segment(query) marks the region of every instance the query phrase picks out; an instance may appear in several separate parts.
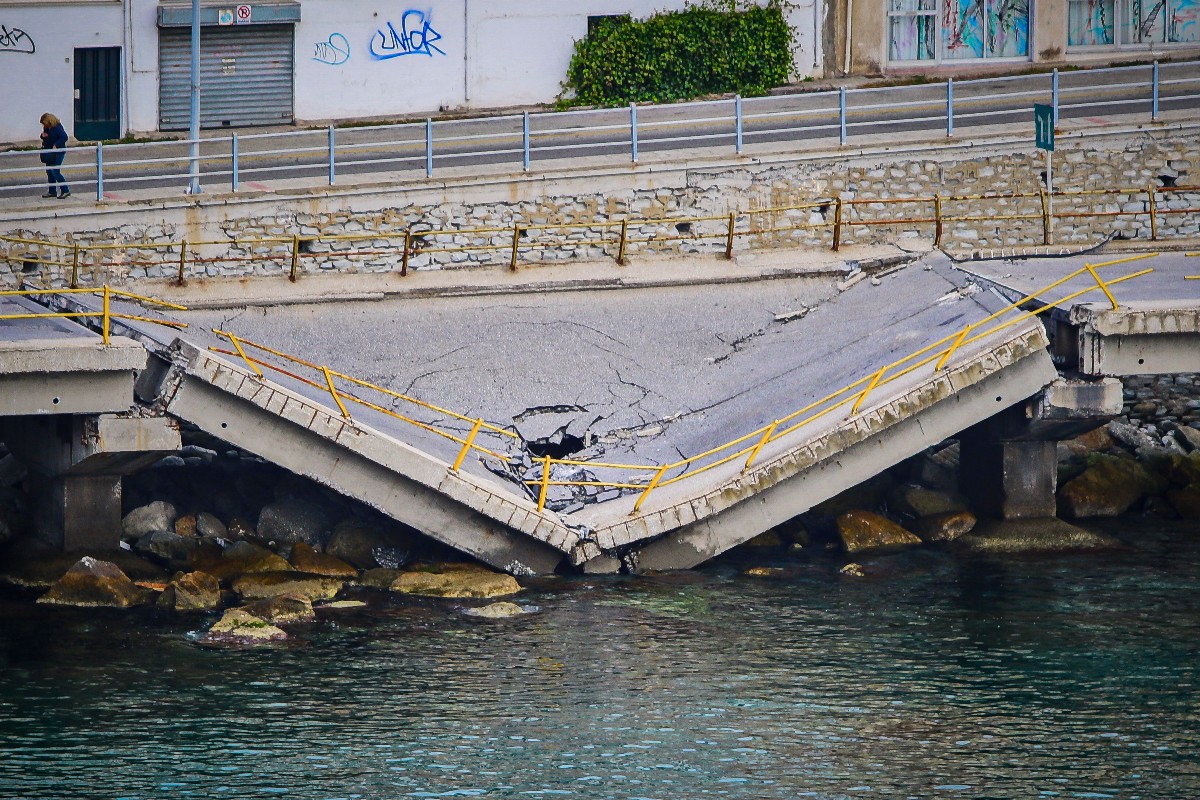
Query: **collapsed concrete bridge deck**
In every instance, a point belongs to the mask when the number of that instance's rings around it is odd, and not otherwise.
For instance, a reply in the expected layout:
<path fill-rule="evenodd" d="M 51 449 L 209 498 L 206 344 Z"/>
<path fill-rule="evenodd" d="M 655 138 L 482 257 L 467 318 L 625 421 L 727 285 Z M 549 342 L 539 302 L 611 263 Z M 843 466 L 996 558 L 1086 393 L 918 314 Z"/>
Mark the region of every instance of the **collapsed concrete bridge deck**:
<path fill-rule="evenodd" d="M 1000 486 L 995 512 L 1012 516 L 1044 514 L 1053 514 L 1052 435 L 1120 411 L 1120 387 L 1105 376 L 1200 369 L 1200 303 L 1184 289 L 1185 256 L 1153 258 L 1155 273 L 1112 289 L 1140 307 L 1121 306 L 1123 323 L 1098 311 L 1099 292 L 1073 300 L 1053 315 L 1049 338 L 1040 319 L 1029 317 L 963 344 L 941 370 L 934 362 L 888 378 L 852 409 L 850 403 L 761 448 L 749 469 L 741 457 L 650 493 L 635 513 L 637 498 L 660 465 L 678 462 L 769 424 L 964 327 L 987 319 L 1025 292 L 1013 263 L 965 265 L 959 270 L 937 255 L 873 277 L 857 273 L 717 288 L 697 287 L 508 298 L 467 298 L 183 314 L 193 327 L 180 336 L 132 322 L 123 329 L 146 363 L 124 367 L 128 382 L 138 373 L 137 394 L 123 407 L 90 410 L 185 422 L 350 496 L 500 569 L 518 573 L 549 572 L 565 564 L 600 570 L 685 568 L 701 563 L 932 445 L 1007 415 L 1023 421 L 1023 431 L 995 433 L 980 458 L 1025 464 L 1008 492 Z M 430 432 L 440 415 L 428 408 L 406 413 L 416 426 L 374 408 L 357 406 L 345 416 L 326 390 L 277 373 L 260 377 L 245 360 L 212 352 L 211 326 L 254 340 L 464 414 L 448 422 L 458 441 Z M 645 465 L 641 473 L 608 480 L 621 488 L 554 485 L 545 504 L 520 481 L 539 475 L 529 454 L 535 439 L 578 442 L 572 461 Z M 472 455 L 453 469 L 476 417 L 510 427 L 523 437 L 489 444 L 497 458 Z M 1016 262 L 1042 286 L 1080 266 L 1071 258 Z M 1133 347 L 1123 336 L 1136 334 L 1138 358 L 1113 361 L 1112 352 Z M 5 376 L 37 375 L 43 366 L 12 364 Z M 1105 273 L 1106 281 L 1141 267 L 1134 264 Z M 1032 304 L 1065 298 L 1068 285 Z M 30 414 L 16 408 L 5 431 Z M 551 436 L 529 420 L 553 421 Z M 603 468 L 583 467 L 602 481 Z M 1146 321 L 1159 312 L 1170 324 Z M 1157 340 L 1174 354 L 1158 355 Z M 994 464 L 980 470 L 1007 475 Z"/>

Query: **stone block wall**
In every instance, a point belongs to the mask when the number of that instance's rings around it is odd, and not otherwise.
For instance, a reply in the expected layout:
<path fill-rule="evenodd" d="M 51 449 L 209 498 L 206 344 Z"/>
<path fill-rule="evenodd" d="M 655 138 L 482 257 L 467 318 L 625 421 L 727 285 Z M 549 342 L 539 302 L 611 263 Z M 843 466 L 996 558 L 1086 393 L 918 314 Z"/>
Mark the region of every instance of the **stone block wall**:
<path fill-rule="evenodd" d="M 515 188 L 503 181 L 468 192 L 447 187 L 382 191 L 362 204 L 371 210 L 349 211 L 332 196 L 254 205 L 235 199 L 190 213 L 179 222 L 133 222 L 90 230 L 77 229 L 55 238 L 46 228 L 9 231 L 13 235 L 87 244 L 142 243 L 145 249 L 80 250 L 80 282 L 116 282 L 173 278 L 179 273 L 181 240 L 190 241 L 184 260 L 184 276 L 277 276 L 291 271 L 363 273 L 397 271 L 402 263 L 406 231 L 411 233 L 408 269 L 451 269 L 511 262 L 516 224 L 518 264 L 616 259 L 623 219 L 627 223 L 625 255 L 725 253 L 730 213 L 734 213 L 734 252 L 774 248 L 831 247 L 840 198 L 842 244 L 934 238 L 935 195 L 941 195 L 942 246 L 951 252 L 1036 247 L 1043 244 L 1042 155 L 1031 149 L 1021 152 L 995 152 L 967 157 L 941 154 L 824 159 L 774 165 L 667 169 L 650 175 L 610 176 L 591 181 L 574 176 L 545 180 L 540 186 L 569 186 L 563 193 L 524 197 L 537 187 Z M 1185 192 L 1170 187 L 1200 186 L 1200 142 L 1185 133 L 1110 140 L 1079 140 L 1055 153 L 1055 189 L 1067 193 L 1054 199 L 1053 245 L 1076 246 L 1095 243 L 1114 233 L 1124 238 L 1150 239 L 1149 186 L 1156 187 L 1157 235 L 1163 239 L 1200 234 L 1200 188 Z M 2 242 L 0 282 L 12 284 L 21 270 L 42 270 L 56 284 L 71 279 L 72 249 Z"/>

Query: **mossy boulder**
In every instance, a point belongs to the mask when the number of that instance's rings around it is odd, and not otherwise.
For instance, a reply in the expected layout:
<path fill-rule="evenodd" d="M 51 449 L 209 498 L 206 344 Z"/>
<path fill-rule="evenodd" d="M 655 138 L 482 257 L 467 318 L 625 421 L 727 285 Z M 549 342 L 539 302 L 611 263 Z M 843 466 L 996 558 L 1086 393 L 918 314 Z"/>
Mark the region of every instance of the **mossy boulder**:
<path fill-rule="evenodd" d="M 177 573 L 167 585 L 156 602 L 159 607 L 183 612 L 212 611 L 220 605 L 220 585 L 216 577 L 201 571 L 185 572 Z"/>
<path fill-rule="evenodd" d="M 316 616 L 311 600 L 303 595 L 292 593 L 288 593 L 271 597 L 259 599 L 241 608 L 248 613 L 263 620 L 273 623 L 283 623 L 314 620 Z"/>
<path fill-rule="evenodd" d="M 285 631 L 241 609 L 229 609 L 207 632 L 200 641 L 205 644 L 228 645 L 253 645 L 286 640 L 287 636 Z"/>
<path fill-rule="evenodd" d="M 390 586 L 392 591 L 427 596 L 454 598 L 479 598 L 483 599 L 508 595 L 519 592 L 523 589 L 512 576 L 491 570 L 482 566 L 467 564 L 437 564 L 417 570 L 403 572 Z"/>
<path fill-rule="evenodd" d="M 911 484 L 895 486 L 889 493 L 890 510 L 916 518 L 921 518 L 968 510 L 968 506 L 963 498 L 953 493 L 938 491 Z"/>
<path fill-rule="evenodd" d="M 1183 489 L 1168 491 L 1167 497 L 1176 512 L 1182 517 L 1188 519 L 1200 519 L 1200 482 Z"/>
<path fill-rule="evenodd" d="M 293 546 L 290 558 L 292 566 L 298 571 L 311 574 L 340 578 L 357 578 L 358 570 L 340 559 L 326 553 L 318 553 L 309 544 L 302 542 L 298 542 Z"/>
<path fill-rule="evenodd" d="M 1000 521 L 983 521 L 971 533 L 960 538 L 955 543 L 955 548 L 966 552 L 1004 554 L 1047 554 L 1065 552 L 1122 548 L 1122 543 L 1115 537 L 1086 530 L 1056 518 Z"/>
<path fill-rule="evenodd" d="M 1166 488 L 1163 480 L 1153 475 L 1139 463 L 1131 458 L 1103 455 L 1095 455 L 1088 459 L 1088 465 L 1084 472 L 1061 487 L 1058 494 L 1060 512 L 1066 516 L 1077 518 L 1100 517 L 1112 517 L 1122 514 L 1149 495 L 1157 494 Z"/>
<path fill-rule="evenodd" d="M 485 619 L 505 619 L 524 615 L 530 612 L 518 604 L 507 602 L 497 602 L 482 607 L 465 609 L 463 613 L 469 616 Z"/>
<path fill-rule="evenodd" d="M 50 587 L 49 591 L 38 599 L 37 603 L 86 607 L 107 607 L 126 608 L 147 603 L 153 595 L 151 591 L 138 586 L 115 564 L 85 555 Z"/>
<path fill-rule="evenodd" d="M 940 543 L 953 541 L 970 532 L 977 523 L 977 518 L 970 511 L 962 510 L 937 514 L 919 519 L 914 525 L 915 532 L 925 543 Z"/>
<path fill-rule="evenodd" d="M 261 572 L 245 574 L 235 579 L 231 588 L 244 600 L 249 600 L 273 597 L 286 594 L 296 594 L 307 598 L 310 601 L 332 600 L 343 587 L 343 581 L 335 578 L 308 575 L 292 571 L 286 572 Z"/>
<path fill-rule="evenodd" d="M 220 581 L 225 582 L 242 575 L 263 572 L 280 572 L 293 570 L 288 561 L 272 551 L 253 543 L 239 540 L 219 554 L 209 554 L 193 561 L 193 566 L 217 577 Z"/>
<path fill-rule="evenodd" d="M 870 550 L 893 549 L 915 546 L 922 543 L 919 537 L 883 516 L 872 512 L 858 510 L 845 513 L 836 519 L 837 530 L 847 553 L 856 553 Z"/>

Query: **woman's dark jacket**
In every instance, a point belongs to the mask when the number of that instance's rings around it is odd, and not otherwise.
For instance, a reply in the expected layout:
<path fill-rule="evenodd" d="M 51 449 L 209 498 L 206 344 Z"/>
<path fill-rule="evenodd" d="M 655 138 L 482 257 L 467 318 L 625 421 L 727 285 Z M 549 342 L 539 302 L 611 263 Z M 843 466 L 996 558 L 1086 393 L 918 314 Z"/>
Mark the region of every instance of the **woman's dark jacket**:
<path fill-rule="evenodd" d="M 46 132 L 46 136 L 42 140 L 42 149 L 46 150 L 66 148 L 68 141 L 68 135 L 63 125 L 59 123 Z M 43 152 L 40 157 L 42 162 L 48 166 L 56 167 L 62 164 L 65 156 L 65 152 Z"/>

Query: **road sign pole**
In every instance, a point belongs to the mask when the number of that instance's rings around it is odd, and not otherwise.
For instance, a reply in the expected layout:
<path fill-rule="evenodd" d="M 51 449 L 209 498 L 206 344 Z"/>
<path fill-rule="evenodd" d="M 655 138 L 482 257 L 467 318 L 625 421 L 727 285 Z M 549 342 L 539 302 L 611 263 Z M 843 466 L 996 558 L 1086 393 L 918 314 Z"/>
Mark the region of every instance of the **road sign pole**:
<path fill-rule="evenodd" d="M 189 124 L 190 154 L 190 177 L 187 193 L 193 195 L 201 193 L 200 178 L 199 108 L 200 100 L 200 0 L 192 0 L 191 19 L 191 56 L 190 73 L 191 83 Z"/>
<path fill-rule="evenodd" d="M 1152 121 L 1157 121 L 1159 114 L 1159 89 L 1160 85 L 1159 74 L 1159 63 L 1157 60 L 1153 62 L 1152 79 Z"/>

